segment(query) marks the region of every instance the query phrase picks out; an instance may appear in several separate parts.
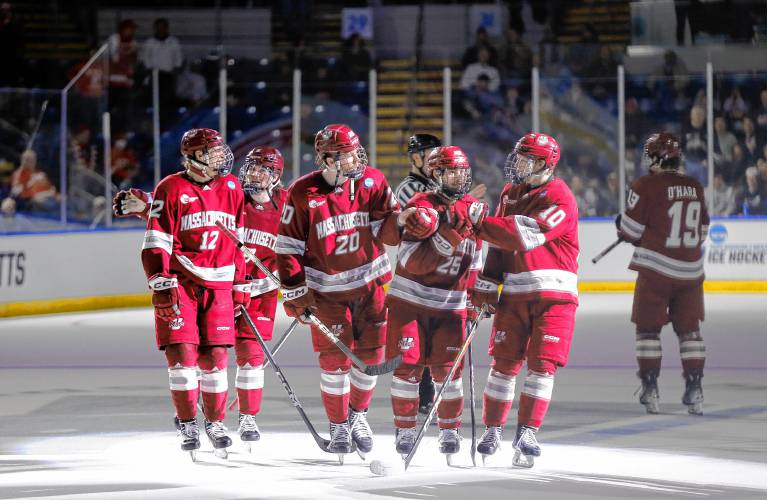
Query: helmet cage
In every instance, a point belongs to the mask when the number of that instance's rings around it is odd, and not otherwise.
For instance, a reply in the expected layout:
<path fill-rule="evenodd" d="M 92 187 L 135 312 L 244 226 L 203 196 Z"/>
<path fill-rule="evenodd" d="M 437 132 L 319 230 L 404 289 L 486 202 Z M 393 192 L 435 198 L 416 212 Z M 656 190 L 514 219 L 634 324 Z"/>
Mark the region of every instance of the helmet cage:
<path fill-rule="evenodd" d="M 187 156 L 188 166 L 196 171 L 197 175 L 210 178 L 227 176 L 231 171 L 234 161 L 234 156 L 231 150 L 227 144 L 222 143 L 211 146 L 202 148 L 203 158 L 199 159 L 192 154 Z"/>
<path fill-rule="evenodd" d="M 255 159 L 247 159 L 241 168 L 238 177 L 243 190 L 247 194 L 251 195 L 265 191 L 270 192 L 280 183 L 280 173 L 275 169 L 267 166 Z"/>
<path fill-rule="evenodd" d="M 506 180 L 515 184 L 520 184 L 524 183 L 531 177 L 542 173 L 549 168 L 544 159 L 533 156 L 529 156 L 523 153 L 512 152 L 508 154 L 507 158 L 504 165 L 504 173 Z M 544 168 L 534 169 L 539 160 L 544 160 Z"/>
<path fill-rule="evenodd" d="M 472 178 L 471 169 L 467 168 L 455 168 L 449 168 L 435 169 L 432 173 L 438 192 L 447 198 L 452 200 L 456 200 L 460 199 L 468 193 L 471 188 L 472 182 Z"/>

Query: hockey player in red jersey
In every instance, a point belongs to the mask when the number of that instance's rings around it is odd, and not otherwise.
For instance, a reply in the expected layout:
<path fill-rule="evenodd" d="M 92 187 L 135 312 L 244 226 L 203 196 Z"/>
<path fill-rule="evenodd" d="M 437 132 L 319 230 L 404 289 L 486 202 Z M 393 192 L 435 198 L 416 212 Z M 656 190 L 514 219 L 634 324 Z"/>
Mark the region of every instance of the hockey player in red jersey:
<path fill-rule="evenodd" d="M 300 318 L 308 307 L 364 362 L 375 364 L 383 359 L 387 319 L 383 285 L 391 279 L 391 268 L 383 244 L 399 244 L 398 205 L 383 174 L 367 164 L 367 158 L 356 134 L 346 125 L 327 125 L 315 135 L 316 162 L 320 169 L 296 180 L 290 188 L 282 216 L 276 250 L 285 310 L 289 316 Z M 319 355 L 321 395 L 330 424 L 331 439 L 330 450 L 340 455 L 352 452 L 352 438 L 361 454 L 372 448 L 372 435 L 366 416 L 377 378 L 352 367 L 350 360 L 312 325 L 313 348 Z"/>
<path fill-rule="evenodd" d="M 239 181 L 245 193 L 245 208 L 242 238 L 245 245 L 252 249 L 267 267 L 276 272 L 275 246 L 281 211 L 288 192 L 279 186 L 284 166 L 284 161 L 279 149 L 265 146 L 257 146 L 248 153 L 239 173 Z M 260 440 L 260 432 L 255 420 L 261 405 L 264 378 L 263 371 L 264 355 L 260 345 L 244 322 L 239 322 L 235 347 L 237 370 L 235 382 L 240 409 L 238 434 L 245 443 Z M 248 310 L 264 340 L 272 339 L 278 292 L 277 286 L 252 263 L 247 263 L 247 274 L 253 278 L 251 282 L 251 299 Z M 119 216 L 134 215 L 146 219 L 153 194 L 133 189 L 119 192 L 113 201 L 114 213 Z"/>
<path fill-rule="evenodd" d="M 156 341 L 159 348 L 164 351 L 167 359 L 171 393 L 179 423 L 183 450 L 193 451 L 200 447 L 196 414 L 198 391 L 202 392 L 203 411 L 205 416 L 205 430 L 213 446 L 223 456 L 231 442 L 223 425 L 227 392 L 227 347 L 235 343 L 235 309 L 250 302 L 250 283 L 245 280 L 245 263 L 240 251 L 226 238 L 221 238 L 215 222 L 221 221 L 232 230 L 240 230 L 243 224 L 244 196 L 235 176 L 230 174 L 233 156 L 219 133 L 210 129 L 192 129 L 184 134 L 181 145 L 185 171 L 170 175 L 161 181 L 155 189 L 142 250 L 142 260 L 155 308 Z M 201 370 L 201 378 L 198 385 L 197 366 Z"/>
<path fill-rule="evenodd" d="M 477 449 L 485 457 L 494 453 L 500 444 L 502 431 L 512 404 L 516 377 L 527 361 L 527 372 L 520 398 L 517 430 L 513 445 L 515 449 L 514 465 L 532 467 L 535 456 L 540 455 L 536 434 L 549 407 L 556 369 L 567 364 L 578 302 L 577 279 L 577 260 L 579 251 L 576 200 L 564 181 L 553 175 L 560 156 L 559 144 L 552 137 L 539 133 L 529 133 L 519 140 L 506 162 L 505 172 L 509 182 L 503 189 L 496 216 L 472 222 L 479 237 L 491 244 L 483 271 L 475 284 L 471 302 L 478 307 L 484 303 L 497 308 L 489 349 L 493 362 L 484 393 L 483 416 L 486 428 Z M 499 303 L 498 288 L 502 283 L 503 287 Z"/>
<path fill-rule="evenodd" d="M 272 271 L 276 271 L 276 257 L 274 252 L 281 213 L 287 197 L 287 191 L 279 186 L 284 166 L 284 161 L 279 149 L 260 145 L 249 152 L 239 173 L 240 184 L 246 195 L 244 225 L 241 239 L 246 246 L 254 250 L 258 258 Z M 264 377 L 264 353 L 259 343 L 244 321 L 239 321 L 235 348 L 237 371 L 235 384 L 240 407 L 239 433 L 243 441 L 250 442 L 260 440 L 260 433 L 255 420 L 261 405 Z M 251 284 L 251 300 L 247 309 L 263 339 L 268 341 L 272 339 L 278 294 L 277 285 L 252 263 L 248 263 L 248 275 L 253 277 Z"/>
<path fill-rule="evenodd" d="M 700 331 L 700 323 L 704 318 L 703 284 L 704 278 L 703 259 L 701 247 L 707 236 L 709 221 L 702 185 L 695 179 L 682 173 L 683 163 L 679 140 L 670 133 L 664 132 L 650 136 L 645 145 L 644 158 L 649 164 L 649 174 L 634 181 L 628 194 L 626 211 L 616 220 L 620 237 L 636 246 L 629 268 L 638 272 L 633 304 L 632 319 L 636 326 L 636 354 L 642 387 L 639 399 L 649 413 L 658 413 L 659 397 L 657 384 L 661 363 L 660 331 L 670 321 L 678 338 L 682 365 L 686 388 L 682 399 L 691 414 L 701 414 L 703 399 L 701 381 L 705 360 L 705 347 Z"/>
<path fill-rule="evenodd" d="M 465 153 L 457 146 L 446 146 L 433 149 L 427 160 L 437 191 L 419 193 L 411 198 L 406 210 L 406 230 L 399 248 L 397 269 L 387 297 L 390 312 L 388 326 L 387 359 L 402 354 L 403 362 L 394 372 L 391 389 L 391 396 L 396 432 L 396 451 L 401 454 L 408 454 L 414 445 L 416 436 L 416 418 L 419 406 L 419 384 L 424 366 L 429 367 L 436 383 L 443 383 L 465 338 L 465 327 L 467 312 L 467 290 L 482 266 L 481 242 L 474 235 L 465 217 L 470 211 L 486 210 L 486 206 L 467 194 L 471 185 L 471 168 Z M 442 400 L 437 410 L 440 452 L 449 457 L 459 451 L 461 415 L 463 407 L 463 388 L 460 366 L 445 389 Z"/>

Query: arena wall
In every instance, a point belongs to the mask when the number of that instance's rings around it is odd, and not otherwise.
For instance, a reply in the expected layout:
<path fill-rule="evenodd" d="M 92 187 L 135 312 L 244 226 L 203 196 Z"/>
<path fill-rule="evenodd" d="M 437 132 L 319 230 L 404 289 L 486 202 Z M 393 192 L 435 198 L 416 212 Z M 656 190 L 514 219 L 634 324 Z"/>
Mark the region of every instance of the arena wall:
<path fill-rule="evenodd" d="M 8 236 L 0 239 L 0 317 L 110 308 L 148 306 L 150 302 L 139 256 L 143 234 L 141 230 L 95 231 Z M 707 279 L 706 292 L 767 292 L 767 218 L 758 220 L 723 219 L 713 220 L 705 254 Z M 615 229 L 611 220 L 584 220 L 580 224 L 581 257 L 580 262 L 580 291 L 585 292 L 632 292 L 635 273 L 627 269 L 633 247 L 625 243 L 619 246 L 595 265 L 590 259 L 615 240 Z M 393 261 L 395 249 L 389 249 Z"/>

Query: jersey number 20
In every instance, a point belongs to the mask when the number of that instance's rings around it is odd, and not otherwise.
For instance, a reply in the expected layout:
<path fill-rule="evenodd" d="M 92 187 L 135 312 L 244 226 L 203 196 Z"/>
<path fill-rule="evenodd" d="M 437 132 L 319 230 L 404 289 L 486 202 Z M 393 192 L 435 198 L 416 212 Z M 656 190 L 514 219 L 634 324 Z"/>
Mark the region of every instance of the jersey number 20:
<path fill-rule="evenodd" d="M 700 241 L 700 228 L 701 202 L 696 200 L 686 203 L 682 201 L 675 201 L 671 206 L 667 212 L 671 220 L 671 228 L 670 233 L 666 240 L 665 244 L 667 248 L 677 248 L 682 247 L 689 248 L 693 248 L 697 247 Z M 681 227 L 684 221 L 684 228 Z"/>

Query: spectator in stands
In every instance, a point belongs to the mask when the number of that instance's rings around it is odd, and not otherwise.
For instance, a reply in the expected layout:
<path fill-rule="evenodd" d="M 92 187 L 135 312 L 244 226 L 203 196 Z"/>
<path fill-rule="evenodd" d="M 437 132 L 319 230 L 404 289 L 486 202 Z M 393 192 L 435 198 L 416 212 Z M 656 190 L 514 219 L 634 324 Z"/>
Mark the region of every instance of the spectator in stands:
<path fill-rule="evenodd" d="M 725 183 L 724 179 L 720 173 L 715 173 L 713 181 L 713 194 L 711 189 L 707 189 L 706 198 L 709 204 L 710 215 L 717 216 L 729 216 L 736 213 L 736 195 L 734 187 Z"/>
<path fill-rule="evenodd" d="M 573 175 L 570 180 L 569 185 L 576 200 L 578 209 L 579 217 L 587 217 L 596 215 L 596 195 L 591 188 L 587 189 L 580 175 Z"/>
<path fill-rule="evenodd" d="M 714 154 L 715 164 L 718 170 L 726 164 L 732 161 L 733 153 L 733 146 L 737 145 L 737 140 L 734 134 L 728 130 L 726 119 L 722 116 L 717 116 L 714 121 Z M 731 179 L 726 175 L 724 175 L 726 181 L 730 183 Z"/>
<path fill-rule="evenodd" d="M 140 57 L 143 66 L 150 71 L 158 69 L 161 129 L 165 130 L 173 116 L 177 105 L 176 100 L 176 78 L 182 67 L 183 59 L 182 49 L 178 39 L 170 34 L 169 20 L 163 18 L 159 18 L 154 21 L 153 28 L 153 36 L 147 40 L 142 47 Z"/>
<path fill-rule="evenodd" d="M 691 108 L 689 116 L 689 122 L 684 128 L 684 148 L 685 158 L 687 162 L 696 162 L 702 165 L 707 161 L 707 135 L 705 123 L 706 119 L 706 113 L 704 108 L 696 105 Z"/>
<path fill-rule="evenodd" d="M 368 73 L 372 66 L 372 58 L 369 52 L 365 47 L 365 41 L 358 33 L 354 33 L 345 41 L 341 59 L 342 70 L 345 80 L 352 81 L 368 80 Z"/>
<path fill-rule="evenodd" d="M 599 49 L 599 55 L 585 69 L 584 73 L 586 77 L 593 79 L 588 85 L 588 89 L 591 95 L 598 99 L 603 100 L 615 93 L 617 69 L 617 62 L 609 45 L 602 45 Z"/>
<path fill-rule="evenodd" d="M 621 195 L 618 174 L 615 172 L 611 172 L 607 175 L 606 182 L 606 189 L 598 190 L 599 198 L 599 204 L 598 213 L 602 216 L 607 216 L 619 214 L 619 199 Z"/>
<path fill-rule="evenodd" d="M 641 111 L 638 99 L 634 96 L 626 98 L 625 109 L 626 149 L 631 149 L 642 143 L 648 131 L 652 128 L 649 120 L 645 113 Z"/>
<path fill-rule="evenodd" d="M 320 65 L 315 69 L 315 73 L 311 81 L 306 83 L 307 92 L 316 99 L 321 100 L 329 100 L 336 86 L 336 83 L 332 77 L 330 70 L 326 65 Z"/>
<path fill-rule="evenodd" d="M 762 185 L 759 173 L 756 167 L 751 166 L 745 171 L 745 188 L 742 195 L 740 204 L 743 215 L 767 215 L 767 193 Z"/>
<path fill-rule="evenodd" d="M 749 165 L 753 165 L 753 163 L 749 163 L 746 157 L 744 149 L 741 144 L 736 142 L 732 147 L 732 157 L 730 161 L 722 166 L 719 170 L 727 182 L 739 182 L 742 180 L 744 173 Z"/>
<path fill-rule="evenodd" d="M 497 91 L 500 85 L 500 78 L 498 69 L 490 63 L 490 59 L 491 55 L 487 48 L 483 47 L 478 50 L 478 61 L 467 66 L 462 76 L 460 85 L 463 91 L 467 91 L 473 87 L 477 82 L 480 75 L 486 75 L 489 81 L 488 88 L 491 92 Z"/>
<path fill-rule="evenodd" d="M 480 61 L 480 50 L 483 49 L 487 50 L 488 54 L 488 61 L 491 66 L 497 67 L 498 63 L 498 52 L 491 42 L 489 36 L 485 27 L 480 26 L 476 31 L 476 37 L 474 45 L 467 48 L 462 57 L 461 64 L 462 68 L 466 68 L 470 65 Z"/>
<path fill-rule="evenodd" d="M 701 0 L 675 0 L 676 24 L 676 35 L 677 45 L 682 46 L 685 41 L 685 33 L 686 21 L 689 20 L 691 39 L 691 44 L 695 44 L 695 39 L 700 29 L 701 17 Z"/>
<path fill-rule="evenodd" d="M 754 114 L 755 118 L 756 132 L 757 136 L 758 146 L 760 148 L 767 145 L 767 88 L 760 91 L 760 105 Z"/>
<path fill-rule="evenodd" d="M 723 109 L 725 116 L 731 120 L 737 120 L 742 118 L 748 111 L 748 106 L 746 102 L 743 98 L 739 87 L 734 86 L 730 94 L 725 100 L 723 104 Z"/>
<path fill-rule="evenodd" d="M 100 127 L 102 107 L 101 99 L 104 93 L 106 84 L 104 70 L 104 65 L 97 62 L 88 67 L 75 83 L 69 97 L 69 111 L 72 123 L 79 125 L 86 125 L 93 128 Z M 67 79 L 71 81 L 85 66 L 99 47 L 92 46 L 87 56 L 71 67 L 67 73 Z"/>
<path fill-rule="evenodd" d="M 307 55 L 306 46 L 306 42 L 304 34 L 300 33 L 293 37 L 291 48 L 286 53 L 289 64 L 291 69 L 299 69 L 303 71 L 307 71 L 311 68 L 312 62 L 311 58 Z"/>
<path fill-rule="evenodd" d="M 523 40 L 518 30 L 510 26 L 506 32 L 506 37 L 500 58 L 500 66 L 504 79 L 531 79 L 531 73 L 533 54 L 531 49 Z"/>
<path fill-rule="evenodd" d="M 74 132 L 70 141 L 70 153 L 73 163 L 76 167 L 91 170 L 96 170 L 97 154 L 96 146 L 92 142 L 92 136 L 91 129 L 85 125 L 80 125 Z"/>
<path fill-rule="evenodd" d="M 24 60 L 22 57 L 22 50 L 24 46 L 24 31 L 23 26 L 19 23 L 14 15 L 12 7 L 10 3 L 4 2 L 0 5 L 0 69 L 0 87 L 8 86 L 13 87 L 20 86 L 24 76 L 23 71 Z"/>
<path fill-rule="evenodd" d="M 656 91 L 667 86 L 666 83 L 670 82 L 672 87 L 679 93 L 685 90 L 689 81 L 689 73 L 687 68 L 683 61 L 679 58 L 673 50 L 669 50 L 664 53 L 663 62 L 654 72 L 648 80 L 648 85 L 651 91 Z"/>
<path fill-rule="evenodd" d="M 120 189 L 127 189 L 134 186 L 133 180 L 139 172 L 139 163 L 133 150 L 128 144 L 128 138 L 127 134 L 121 134 L 115 140 L 111 150 L 112 183 Z"/>
<path fill-rule="evenodd" d="M 17 206 L 23 210 L 46 211 L 54 211 L 58 205 L 58 197 L 55 189 L 45 173 L 37 168 L 37 154 L 32 150 L 26 150 L 21 155 L 19 168 L 11 175 L 11 195 L 16 201 Z"/>
<path fill-rule="evenodd" d="M 176 96 L 179 105 L 190 107 L 194 107 L 204 100 L 208 93 L 205 78 L 198 72 L 194 71 L 191 64 L 186 60 L 182 65 L 182 69 L 176 79 Z"/>
<path fill-rule="evenodd" d="M 124 131 L 130 126 L 132 110 L 134 79 L 136 64 L 138 60 L 138 46 L 134 37 L 137 26 L 133 20 L 125 19 L 118 24 L 118 32 L 110 36 L 108 40 L 110 64 L 109 81 L 109 93 L 111 117 L 113 130 Z"/>
<path fill-rule="evenodd" d="M 464 108 L 473 119 L 478 120 L 490 116 L 494 110 L 504 108 L 504 102 L 503 98 L 499 92 L 490 89 L 490 78 L 485 74 L 480 74 L 473 86 L 464 92 Z"/>
<path fill-rule="evenodd" d="M 761 151 L 761 155 L 757 160 L 757 161 L 760 159 L 766 161 L 767 161 L 767 144 L 764 144 Z"/>
<path fill-rule="evenodd" d="M 754 162 L 758 156 L 758 145 L 754 121 L 749 117 L 747 116 L 742 119 L 743 127 L 741 143 L 744 147 L 747 159 L 752 162 Z"/>

